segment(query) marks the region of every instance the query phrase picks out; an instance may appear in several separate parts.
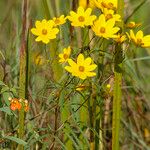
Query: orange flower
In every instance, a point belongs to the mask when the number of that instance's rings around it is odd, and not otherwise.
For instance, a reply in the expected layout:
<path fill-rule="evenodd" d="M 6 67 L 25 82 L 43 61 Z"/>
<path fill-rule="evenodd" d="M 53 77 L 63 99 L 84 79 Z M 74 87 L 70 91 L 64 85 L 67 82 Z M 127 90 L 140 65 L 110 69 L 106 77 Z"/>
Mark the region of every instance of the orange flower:
<path fill-rule="evenodd" d="M 10 105 L 10 109 L 14 111 L 18 109 L 19 111 L 21 108 L 21 104 L 17 98 L 12 98 L 14 99 L 9 99 L 11 100 Z"/>
<path fill-rule="evenodd" d="M 13 111 L 17 110 L 20 111 L 22 107 L 22 103 L 24 105 L 24 110 L 26 112 L 29 110 L 29 105 L 27 100 L 17 99 L 17 98 L 9 98 L 10 101 L 10 108 Z M 23 103 L 24 103 L 24 104 Z"/>

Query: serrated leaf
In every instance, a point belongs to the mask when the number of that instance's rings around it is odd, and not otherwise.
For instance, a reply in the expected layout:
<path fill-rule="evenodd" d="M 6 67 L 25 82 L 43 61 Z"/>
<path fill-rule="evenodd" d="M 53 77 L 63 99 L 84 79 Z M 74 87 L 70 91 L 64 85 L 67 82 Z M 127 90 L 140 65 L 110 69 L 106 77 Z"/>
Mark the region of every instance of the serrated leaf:
<path fill-rule="evenodd" d="M 9 107 L 2 107 L 1 109 L 0 107 L 0 111 L 2 111 L 8 114 L 8 115 L 12 115 L 11 111 Z"/>
<path fill-rule="evenodd" d="M 4 136 L 6 137 L 2 137 L 4 138 L 15 142 L 22 145 L 26 146 L 27 144 L 28 143 L 23 140 L 16 137 L 10 136 Z"/>

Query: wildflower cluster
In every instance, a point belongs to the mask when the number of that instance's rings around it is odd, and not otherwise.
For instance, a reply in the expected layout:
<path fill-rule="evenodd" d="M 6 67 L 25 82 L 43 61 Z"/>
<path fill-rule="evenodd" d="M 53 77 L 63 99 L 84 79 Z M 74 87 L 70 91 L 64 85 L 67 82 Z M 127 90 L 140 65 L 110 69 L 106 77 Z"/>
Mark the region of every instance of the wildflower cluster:
<path fill-rule="evenodd" d="M 150 35 L 144 36 L 142 31 L 141 30 L 136 33 L 134 33 L 133 29 L 138 27 L 142 24 L 136 24 L 135 22 L 131 21 L 132 22 L 126 24 L 125 27 L 131 29 L 130 31 L 125 34 L 122 32 L 119 26 L 117 26 L 119 22 L 123 21 L 120 15 L 116 13 L 117 11 L 118 3 L 117 5 L 117 0 L 90 0 L 88 4 L 87 1 L 83 1 L 81 0 L 77 9 L 77 11 L 73 11 L 71 10 L 68 16 L 61 15 L 60 17 L 55 17 L 50 20 L 46 20 L 44 19 L 41 21 L 36 21 L 35 24 L 36 28 L 32 28 L 31 31 L 34 35 L 38 36 L 35 41 L 41 41 L 46 44 L 47 44 L 51 41 L 49 40 L 55 39 L 59 31 L 58 26 L 65 24 L 67 19 L 70 21 L 71 26 L 85 28 L 87 28 L 92 31 L 97 36 L 101 38 L 103 38 L 107 40 L 112 39 L 116 42 L 120 44 L 122 44 L 126 41 L 128 36 L 128 41 L 132 41 L 136 46 L 145 47 L 150 47 Z M 86 79 L 87 77 L 91 77 L 96 76 L 95 70 L 97 66 L 89 55 L 85 59 L 84 52 L 79 54 L 76 58 L 70 58 L 72 50 L 71 46 L 67 46 L 69 47 L 63 49 L 63 51 L 58 55 L 59 61 L 59 63 L 64 64 L 62 63 L 67 63 L 70 65 L 64 67 L 66 71 L 67 71 L 73 75 L 71 76 L 75 76 L 81 79 Z M 92 14 L 92 9 L 96 8 L 100 9 L 100 13 L 101 12 L 99 16 Z M 127 38 L 126 36 L 127 33 Z"/>
<path fill-rule="evenodd" d="M 10 109 L 14 111 L 16 110 L 20 111 L 22 107 L 23 106 L 24 106 L 24 110 L 26 113 L 29 109 L 29 105 L 27 100 L 20 99 L 14 98 L 9 98 L 10 102 Z"/>

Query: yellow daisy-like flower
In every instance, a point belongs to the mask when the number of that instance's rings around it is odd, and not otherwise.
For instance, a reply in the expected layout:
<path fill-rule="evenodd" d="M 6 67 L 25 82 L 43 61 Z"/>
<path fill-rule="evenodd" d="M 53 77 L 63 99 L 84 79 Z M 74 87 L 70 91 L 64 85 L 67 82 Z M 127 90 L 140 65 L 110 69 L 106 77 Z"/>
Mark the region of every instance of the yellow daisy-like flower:
<path fill-rule="evenodd" d="M 79 7 L 77 10 L 77 13 L 73 12 L 75 11 L 70 11 L 70 16 L 66 17 L 71 21 L 71 25 L 74 26 L 83 27 L 91 25 L 93 25 L 93 21 L 97 18 L 96 17 L 95 15 L 91 15 L 92 10 L 91 8 L 87 8 L 85 11 L 83 7 Z"/>
<path fill-rule="evenodd" d="M 79 78 L 84 80 L 85 79 L 88 77 L 91 77 L 96 76 L 96 73 L 92 71 L 98 66 L 96 64 L 92 63 L 92 59 L 89 57 L 85 59 L 83 55 L 84 54 L 79 54 L 77 58 L 77 62 L 75 62 L 71 59 L 68 60 L 68 62 L 70 66 L 66 66 L 65 69 L 73 75 L 71 76 L 75 76 Z"/>
<path fill-rule="evenodd" d="M 130 22 L 126 25 L 126 27 L 131 29 L 141 26 L 141 23 L 136 23 L 132 21 Z"/>
<path fill-rule="evenodd" d="M 106 20 L 112 19 L 112 18 L 116 20 L 114 21 L 121 21 L 121 16 L 119 14 L 115 14 L 114 10 L 108 9 L 105 8 L 103 12 L 105 16 Z"/>
<path fill-rule="evenodd" d="M 131 40 L 138 46 L 143 47 L 150 47 L 150 35 L 146 35 L 146 36 L 143 35 L 143 31 L 139 30 L 141 31 L 138 31 L 135 35 L 133 31 L 134 30 L 130 30 L 130 35 L 128 35 Z"/>
<path fill-rule="evenodd" d="M 103 12 L 104 8 L 115 10 L 117 9 L 117 0 L 94 0 L 95 6 L 102 10 Z"/>
<path fill-rule="evenodd" d="M 89 8 L 87 7 L 91 8 L 94 8 L 94 0 L 79 0 L 79 6 L 80 6 L 84 8 Z"/>
<path fill-rule="evenodd" d="M 49 41 L 52 39 L 55 39 L 56 38 L 56 34 L 60 31 L 59 30 L 58 28 L 54 28 L 54 22 L 51 20 L 48 21 L 44 19 L 41 21 L 36 21 L 35 24 L 36 28 L 32 28 L 31 31 L 34 35 L 38 36 L 36 39 L 37 42 L 41 41 L 46 44 L 50 42 Z"/>
<path fill-rule="evenodd" d="M 64 24 L 66 21 L 66 17 L 65 19 L 64 15 L 61 15 L 61 16 L 57 18 L 55 16 L 53 19 L 55 27 L 56 26 Z"/>
<path fill-rule="evenodd" d="M 118 33 L 117 38 L 113 39 L 118 43 L 123 43 L 126 39 L 126 35 L 123 35 L 119 34 Z"/>
<path fill-rule="evenodd" d="M 115 19 L 111 18 L 113 19 L 106 20 L 104 14 L 101 14 L 98 19 L 98 20 L 95 21 L 93 27 L 92 25 L 92 30 L 94 31 L 97 36 L 107 38 L 105 39 L 113 38 L 117 38 L 117 35 L 114 35 L 121 29 L 118 27 L 114 27 L 115 25 Z"/>
<path fill-rule="evenodd" d="M 59 62 L 62 63 L 67 62 L 69 58 L 71 51 L 70 45 L 68 48 L 64 48 L 63 51 L 63 53 L 59 54 L 59 59 L 60 57 Z"/>

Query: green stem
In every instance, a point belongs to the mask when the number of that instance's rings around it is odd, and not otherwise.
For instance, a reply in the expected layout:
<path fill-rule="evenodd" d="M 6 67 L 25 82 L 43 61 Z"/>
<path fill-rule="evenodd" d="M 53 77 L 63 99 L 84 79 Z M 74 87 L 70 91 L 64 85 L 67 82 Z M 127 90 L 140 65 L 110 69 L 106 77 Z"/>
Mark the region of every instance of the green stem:
<path fill-rule="evenodd" d="M 56 16 L 59 17 L 60 13 L 60 0 L 55 0 L 56 12 Z"/>
<path fill-rule="evenodd" d="M 22 36 L 20 52 L 20 67 L 19 84 L 19 98 L 24 99 L 25 99 L 26 93 L 26 85 L 27 87 L 26 80 L 26 54 L 27 56 L 26 51 L 26 30 L 27 26 L 26 28 L 27 22 L 27 0 L 24 0 L 23 9 L 22 27 Z M 22 139 L 23 139 L 24 135 L 24 121 L 25 117 L 24 112 L 24 105 L 22 101 L 22 107 L 20 111 L 19 112 L 19 138 Z M 19 145 L 18 149 L 21 150 L 25 149 L 24 148 L 24 146 L 20 144 Z"/>
<path fill-rule="evenodd" d="M 120 127 L 121 111 L 121 103 L 122 93 L 121 89 L 122 83 L 122 62 L 123 58 L 122 53 L 122 45 L 116 45 L 115 54 L 114 78 L 114 82 L 113 97 L 113 115 L 112 132 L 112 150 L 119 150 L 119 140 L 120 134 L 119 136 Z M 118 0 L 118 8 L 117 13 L 120 14 L 122 19 L 124 18 L 124 1 L 122 0 Z M 123 31 L 123 20 L 119 25 L 122 31 Z M 118 59 L 119 57 L 119 61 Z"/>
<path fill-rule="evenodd" d="M 97 144 L 95 140 L 95 145 L 97 149 L 101 149 L 103 150 L 104 145 L 103 144 L 103 134 L 104 134 L 102 130 L 101 131 L 102 127 L 102 117 L 103 113 L 102 115 L 102 109 L 100 108 L 104 107 L 102 105 L 102 102 L 99 106 L 97 103 L 96 108 L 96 114 L 100 114 L 98 118 L 96 120 L 96 130 L 99 135 L 99 139 L 96 141 L 98 141 Z M 102 51 L 104 52 L 100 52 L 101 57 L 100 55 L 99 57 L 99 64 L 100 68 L 104 68 L 104 60 L 105 56 L 106 44 L 103 38 L 101 39 L 102 41 L 102 43 L 100 43 L 100 49 L 104 50 Z M 100 101 L 102 101 L 105 99 L 100 98 Z M 98 70 L 102 72 L 103 75 L 103 71 L 102 70 Z"/>
<path fill-rule="evenodd" d="M 52 4 L 50 2 L 49 6 L 47 0 L 43 0 L 42 3 L 44 8 L 45 14 L 46 19 L 49 19 L 54 16 L 54 13 L 52 7 L 51 9 Z"/>
<path fill-rule="evenodd" d="M 122 73 L 117 73 L 119 72 L 115 71 L 114 88 L 113 91 L 114 89 L 113 98 L 113 120 L 112 135 L 112 150 L 118 150 L 119 148 L 119 133 L 120 123 L 121 103 L 121 96 L 122 94 L 121 89 Z M 121 64 L 120 67 L 122 68 Z"/>

